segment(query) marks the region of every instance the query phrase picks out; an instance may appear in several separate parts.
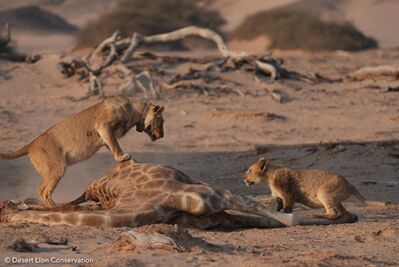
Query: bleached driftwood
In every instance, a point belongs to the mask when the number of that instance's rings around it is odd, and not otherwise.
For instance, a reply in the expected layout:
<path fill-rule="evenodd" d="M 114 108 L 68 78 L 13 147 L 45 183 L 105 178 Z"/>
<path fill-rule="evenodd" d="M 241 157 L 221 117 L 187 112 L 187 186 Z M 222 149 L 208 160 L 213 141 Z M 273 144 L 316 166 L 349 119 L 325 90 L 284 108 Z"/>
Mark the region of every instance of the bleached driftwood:
<path fill-rule="evenodd" d="M 102 96 L 104 95 L 103 91 L 103 87 L 102 84 L 99 80 L 97 76 L 92 73 L 90 73 L 89 76 L 90 85 L 90 89 L 88 93 L 88 95 L 97 95 Z"/>
<path fill-rule="evenodd" d="M 379 77 L 385 76 L 386 77 L 391 77 L 395 79 L 399 79 L 399 67 L 392 66 L 386 65 L 381 65 L 383 66 L 369 67 L 365 67 L 358 70 L 347 76 L 348 80 L 353 81 L 362 81 L 368 79 L 373 79 Z"/>
<path fill-rule="evenodd" d="M 133 76 L 128 69 L 124 67 L 118 68 L 124 73 L 125 77 L 125 82 L 120 85 L 118 89 L 120 95 L 127 96 L 133 96 L 138 89 L 143 92 L 145 97 L 149 97 L 150 96 L 154 97 L 158 97 L 158 91 L 155 87 L 150 72 L 146 70 L 139 73 Z M 127 71 L 129 71 L 131 75 L 127 75 Z M 145 80 L 145 85 L 144 82 L 143 77 Z"/>
<path fill-rule="evenodd" d="M 115 31 L 113 35 L 107 38 L 100 43 L 92 53 L 93 55 L 97 55 L 101 53 L 106 47 L 112 44 L 116 44 L 115 43 L 120 37 L 120 33 L 119 31 Z"/>
<path fill-rule="evenodd" d="M 131 230 L 123 234 L 136 246 L 148 249 L 158 249 L 175 250 L 179 252 L 183 252 L 187 250 L 187 249 L 177 244 L 175 240 L 168 236 L 155 232 L 150 234 L 140 233 L 135 231 Z"/>
<path fill-rule="evenodd" d="M 215 32 L 209 29 L 194 26 L 190 26 L 178 30 L 167 33 L 154 35 L 150 36 L 142 36 L 136 33 L 132 34 L 131 42 L 129 46 L 121 58 L 121 62 L 126 63 L 131 60 L 134 53 L 140 46 L 145 45 L 149 45 L 157 43 L 171 42 L 183 39 L 189 36 L 198 36 L 203 38 L 209 40 L 213 41 L 216 45 L 222 56 L 226 58 L 230 58 L 234 61 L 238 61 L 254 56 L 242 51 L 233 51 L 229 50 L 226 44 L 223 40 L 221 36 Z M 256 67 L 265 73 L 270 75 L 273 80 L 278 78 L 278 71 L 273 65 L 266 62 L 262 62 L 258 60 L 255 60 Z"/>
<path fill-rule="evenodd" d="M 258 69 L 262 71 L 263 73 L 270 74 L 270 76 L 271 80 L 275 80 L 279 78 L 279 73 L 275 67 L 271 64 L 266 63 L 264 62 L 256 61 L 256 65 Z"/>
<path fill-rule="evenodd" d="M 223 57 L 227 57 L 240 58 L 249 56 L 247 53 L 243 52 L 230 51 L 220 35 L 213 31 L 209 29 L 194 26 L 190 26 L 178 30 L 167 33 L 154 35 L 150 36 L 142 36 L 136 33 L 132 37 L 130 45 L 124 54 L 122 58 L 122 62 L 126 62 L 131 59 L 134 52 L 143 44 L 148 45 L 156 43 L 170 42 L 180 40 L 186 37 L 191 36 L 199 36 L 205 39 L 213 41 L 216 45 L 218 49 L 221 53 Z"/>
<path fill-rule="evenodd" d="M 124 81 L 119 88 L 119 92 L 130 93 L 139 88 L 147 97 L 150 92 L 153 96 L 157 96 L 157 90 L 152 82 L 148 82 L 145 86 L 138 77 L 144 75 L 151 80 L 156 79 L 150 69 L 143 71 L 147 67 L 139 66 L 130 68 L 126 65 L 133 62 L 133 56 L 139 47 L 146 45 L 176 41 L 189 36 L 198 36 L 211 41 L 215 43 L 222 57 L 211 59 L 213 60 L 197 60 L 193 58 L 174 58 L 170 56 L 158 56 L 154 54 L 148 55 L 152 60 L 156 60 L 176 62 L 190 61 L 209 65 L 206 69 L 195 73 L 190 71 L 182 75 L 178 75 L 168 82 L 160 81 L 161 87 L 169 89 L 180 87 L 188 87 L 206 92 L 209 85 L 199 85 L 198 82 L 185 83 L 185 86 L 179 81 L 188 80 L 197 80 L 202 79 L 202 82 L 209 83 L 218 81 L 219 85 L 211 87 L 214 88 L 229 88 L 223 80 L 219 79 L 211 79 L 211 71 L 220 71 L 240 70 L 252 73 L 255 77 L 259 76 L 259 81 L 262 82 L 262 76 L 269 76 L 270 80 L 285 79 L 291 79 L 309 82 L 319 81 L 317 75 L 309 76 L 293 71 L 288 70 L 281 66 L 281 62 L 269 56 L 259 56 L 240 51 L 234 51 L 230 50 L 221 36 L 217 33 L 209 29 L 192 26 L 189 26 L 172 32 L 147 36 L 143 36 L 135 32 L 131 37 L 121 38 L 119 32 L 115 32 L 112 36 L 104 40 L 86 57 L 80 60 L 75 60 L 75 64 L 69 63 L 60 63 L 59 67 L 65 78 L 73 75 L 83 68 L 86 73 L 81 74 L 81 78 L 89 77 L 90 85 L 89 94 L 102 91 L 102 87 L 100 77 L 105 69 L 114 65 L 116 71 L 123 76 Z M 240 89 L 232 88 L 224 91 L 232 91 L 240 95 L 245 95 Z M 101 60 L 101 63 L 94 67 L 92 62 Z M 155 72 L 160 73 L 159 68 L 155 68 Z"/>

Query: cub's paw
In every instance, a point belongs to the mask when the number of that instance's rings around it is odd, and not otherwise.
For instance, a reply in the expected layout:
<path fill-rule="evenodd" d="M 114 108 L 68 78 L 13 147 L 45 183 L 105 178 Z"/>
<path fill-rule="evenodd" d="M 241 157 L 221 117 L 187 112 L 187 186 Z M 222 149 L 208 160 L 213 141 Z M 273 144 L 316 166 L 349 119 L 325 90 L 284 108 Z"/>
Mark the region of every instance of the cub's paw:
<path fill-rule="evenodd" d="M 292 213 L 293 212 L 293 208 L 291 207 L 287 208 L 284 208 L 283 211 L 285 213 Z"/>
<path fill-rule="evenodd" d="M 123 156 L 119 156 L 117 160 L 119 163 L 126 161 L 131 159 L 130 155 L 125 153 Z"/>

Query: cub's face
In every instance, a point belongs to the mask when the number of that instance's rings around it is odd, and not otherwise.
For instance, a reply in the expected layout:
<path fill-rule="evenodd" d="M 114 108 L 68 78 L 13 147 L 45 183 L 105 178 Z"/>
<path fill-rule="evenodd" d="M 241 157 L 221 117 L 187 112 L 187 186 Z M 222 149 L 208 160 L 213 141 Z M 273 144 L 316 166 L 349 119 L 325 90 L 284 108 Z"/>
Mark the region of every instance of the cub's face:
<path fill-rule="evenodd" d="M 164 121 L 162 114 L 164 107 L 159 106 L 151 105 L 150 109 L 147 113 L 146 118 L 145 116 L 144 123 L 145 131 L 152 141 L 156 141 L 164 136 L 164 131 L 163 127 Z"/>
<path fill-rule="evenodd" d="M 244 183 L 248 186 L 255 184 L 258 184 L 262 182 L 265 171 L 267 166 L 266 159 L 262 158 L 259 158 L 255 163 L 251 165 L 244 175 L 243 178 Z"/>

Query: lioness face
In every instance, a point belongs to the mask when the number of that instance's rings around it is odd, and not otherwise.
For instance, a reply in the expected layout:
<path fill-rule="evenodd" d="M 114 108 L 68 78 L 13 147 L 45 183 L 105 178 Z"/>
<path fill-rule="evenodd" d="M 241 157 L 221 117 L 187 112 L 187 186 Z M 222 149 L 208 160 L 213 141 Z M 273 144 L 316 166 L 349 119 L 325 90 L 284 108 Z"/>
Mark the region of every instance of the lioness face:
<path fill-rule="evenodd" d="M 144 120 L 144 123 L 145 131 L 152 141 L 155 141 L 163 137 L 164 135 L 163 125 L 164 121 L 162 114 L 164 107 L 157 106 L 153 105 L 148 112 Z"/>
<path fill-rule="evenodd" d="M 262 158 L 259 158 L 256 163 L 252 164 L 246 172 L 243 177 L 243 180 L 246 185 L 249 186 L 253 184 L 258 184 L 262 182 L 264 173 L 266 170 L 266 159 Z"/>

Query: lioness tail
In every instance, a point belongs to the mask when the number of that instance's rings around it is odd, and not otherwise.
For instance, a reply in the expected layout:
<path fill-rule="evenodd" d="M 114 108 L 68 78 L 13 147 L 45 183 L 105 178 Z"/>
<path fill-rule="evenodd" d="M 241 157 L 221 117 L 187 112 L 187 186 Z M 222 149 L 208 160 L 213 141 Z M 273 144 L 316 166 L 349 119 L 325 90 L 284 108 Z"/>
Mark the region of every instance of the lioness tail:
<path fill-rule="evenodd" d="M 28 154 L 28 151 L 29 145 L 27 145 L 15 151 L 8 152 L 2 153 L 0 153 L 0 159 L 4 159 L 6 160 L 10 159 L 14 159 Z"/>

